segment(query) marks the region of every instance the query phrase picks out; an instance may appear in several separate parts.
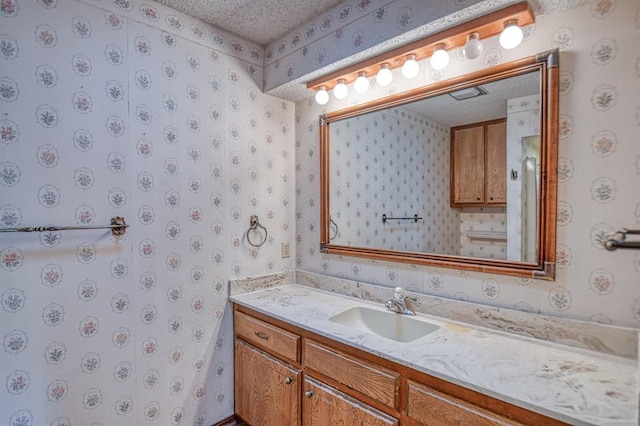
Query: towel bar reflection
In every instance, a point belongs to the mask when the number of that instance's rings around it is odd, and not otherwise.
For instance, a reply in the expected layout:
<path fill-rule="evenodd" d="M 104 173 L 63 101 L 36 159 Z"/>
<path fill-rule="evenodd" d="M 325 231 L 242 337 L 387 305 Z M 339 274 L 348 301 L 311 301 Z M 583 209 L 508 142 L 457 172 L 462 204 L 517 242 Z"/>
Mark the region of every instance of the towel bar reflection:
<path fill-rule="evenodd" d="M 9 228 L 0 228 L 0 232 L 38 232 L 59 231 L 74 230 L 97 229 L 111 229 L 113 236 L 121 236 L 125 234 L 127 226 L 129 227 L 124 218 L 124 217 L 112 217 L 110 225 L 94 225 L 72 226 L 49 226 L 31 227 Z"/>
<path fill-rule="evenodd" d="M 640 235 L 640 229 L 632 230 L 623 228 L 610 235 L 610 236 L 603 244 L 606 249 L 610 251 L 613 251 L 619 248 L 622 249 L 640 249 L 640 241 L 626 241 L 626 235 Z"/>
<path fill-rule="evenodd" d="M 389 220 L 413 220 L 416 224 L 418 221 L 423 219 L 422 217 L 418 217 L 418 214 L 416 214 L 412 217 L 389 217 L 388 218 L 386 214 L 382 214 L 382 223 L 384 224 Z"/>

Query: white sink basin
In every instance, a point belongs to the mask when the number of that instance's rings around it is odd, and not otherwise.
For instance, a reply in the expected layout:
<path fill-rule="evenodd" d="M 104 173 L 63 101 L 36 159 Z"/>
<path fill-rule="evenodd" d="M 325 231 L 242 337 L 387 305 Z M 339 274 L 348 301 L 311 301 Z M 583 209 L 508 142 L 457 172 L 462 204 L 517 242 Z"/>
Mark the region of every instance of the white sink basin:
<path fill-rule="evenodd" d="M 439 326 L 414 317 L 387 311 L 378 310 L 364 307 L 354 307 L 333 316 L 329 318 L 330 321 L 361 331 L 370 333 L 400 342 L 410 342 L 438 330 Z"/>

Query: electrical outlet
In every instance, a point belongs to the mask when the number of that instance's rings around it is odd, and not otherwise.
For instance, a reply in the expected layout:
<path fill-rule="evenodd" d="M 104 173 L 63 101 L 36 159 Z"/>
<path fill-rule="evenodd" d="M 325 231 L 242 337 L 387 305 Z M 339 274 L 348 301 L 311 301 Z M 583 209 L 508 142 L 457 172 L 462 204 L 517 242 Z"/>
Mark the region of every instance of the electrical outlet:
<path fill-rule="evenodd" d="M 290 246 L 289 242 L 283 242 L 281 245 L 281 252 L 282 258 L 289 258 L 290 256 Z"/>

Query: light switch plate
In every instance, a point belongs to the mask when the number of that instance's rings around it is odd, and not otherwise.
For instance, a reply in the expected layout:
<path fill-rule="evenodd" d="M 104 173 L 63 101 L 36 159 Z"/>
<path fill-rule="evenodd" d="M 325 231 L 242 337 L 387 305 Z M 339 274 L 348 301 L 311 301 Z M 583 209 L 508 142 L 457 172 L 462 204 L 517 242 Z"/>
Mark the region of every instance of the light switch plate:
<path fill-rule="evenodd" d="M 282 258 L 289 258 L 290 256 L 290 246 L 289 242 L 283 242 L 281 245 L 281 254 Z"/>

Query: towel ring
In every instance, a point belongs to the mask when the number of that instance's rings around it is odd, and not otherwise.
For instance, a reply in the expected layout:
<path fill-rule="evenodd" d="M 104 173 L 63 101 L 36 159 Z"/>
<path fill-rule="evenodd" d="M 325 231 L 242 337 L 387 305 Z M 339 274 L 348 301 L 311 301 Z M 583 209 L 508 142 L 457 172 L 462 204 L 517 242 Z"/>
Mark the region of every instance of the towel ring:
<path fill-rule="evenodd" d="M 336 229 L 332 236 L 330 233 L 329 240 L 330 241 L 334 239 L 338 236 L 339 230 L 338 226 L 334 220 L 330 217 L 330 230 Z"/>
<path fill-rule="evenodd" d="M 264 226 L 259 223 L 258 215 L 250 215 L 250 226 L 246 233 L 246 238 L 249 244 L 254 247 L 258 248 L 262 246 L 266 241 L 268 236 L 268 232 Z M 260 243 L 256 244 L 253 243 L 250 238 L 250 233 L 253 229 L 253 231 L 258 231 L 258 228 L 261 228 L 264 232 L 264 239 Z"/>

